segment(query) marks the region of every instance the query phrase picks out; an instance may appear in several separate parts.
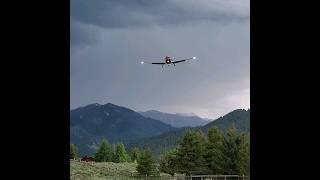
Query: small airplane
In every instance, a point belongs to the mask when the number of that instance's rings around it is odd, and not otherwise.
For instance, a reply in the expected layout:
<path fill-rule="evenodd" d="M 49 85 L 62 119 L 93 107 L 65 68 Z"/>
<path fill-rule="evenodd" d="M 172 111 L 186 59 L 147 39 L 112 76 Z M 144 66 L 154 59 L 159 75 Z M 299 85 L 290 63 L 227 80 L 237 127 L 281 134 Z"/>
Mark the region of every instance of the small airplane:
<path fill-rule="evenodd" d="M 185 59 L 177 60 L 178 61 L 173 61 L 173 58 L 168 56 L 166 56 L 164 60 L 164 62 L 149 62 L 141 61 L 141 64 L 147 63 L 152 64 L 162 65 L 162 67 L 166 64 L 168 65 L 173 64 L 175 66 L 176 63 L 184 62 L 190 60 L 194 60 L 197 58 L 195 57 Z"/>

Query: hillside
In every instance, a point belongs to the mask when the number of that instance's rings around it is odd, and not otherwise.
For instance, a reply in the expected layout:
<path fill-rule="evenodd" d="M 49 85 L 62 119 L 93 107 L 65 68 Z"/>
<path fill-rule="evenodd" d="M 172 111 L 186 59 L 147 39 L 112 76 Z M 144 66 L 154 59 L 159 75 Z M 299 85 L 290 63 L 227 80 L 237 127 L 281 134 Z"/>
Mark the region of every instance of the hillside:
<path fill-rule="evenodd" d="M 71 160 L 70 165 L 70 178 L 71 180 L 80 179 L 115 179 L 115 177 L 126 179 L 130 177 L 131 176 L 138 175 L 136 168 L 137 164 L 135 163 L 114 163 L 110 162 L 94 163 L 79 162 L 74 160 Z"/>
<path fill-rule="evenodd" d="M 158 135 L 176 129 L 160 121 L 145 117 L 134 111 L 127 108 L 108 103 L 104 105 L 96 104 L 92 104 L 72 110 L 70 113 L 70 141 L 77 145 L 80 155 L 91 154 L 94 152 L 98 142 L 100 142 L 103 137 L 107 138 L 111 143 L 122 142 L 126 142 L 147 137 Z"/>
<path fill-rule="evenodd" d="M 73 180 L 83 179 L 98 180 L 128 180 L 126 179 L 132 180 L 143 179 L 145 178 L 137 178 L 139 175 L 136 169 L 137 165 L 136 163 L 124 163 L 102 162 L 95 162 L 91 163 L 83 162 L 79 162 L 75 160 L 71 160 L 70 163 L 70 179 Z M 162 177 L 154 178 L 155 179 L 172 179 L 170 175 L 165 173 L 161 173 L 160 176 Z"/>
<path fill-rule="evenodd" d="M 241 132 L 248 133 L 250 132 L 250 110 L 237 109 L 211 122 L 204 126 L 191 128 L 182 128 L 172 131 L 164 133 L 160 135 L 133 141 L 126 144 L 129 148 L 133 147 L 146 148 L 150 148 L 157 156 L 163 151 L 167 150 L 175 146 L 179 140 L 184 134 L 187 129 L 197 129 L 202 131 L 206 133 L 210 127 L 217 127 L 222 130 L 225 130 L 233 125 Z"/>
<path fill-rule="evenodd" d="M 149 110 L 151 111 L 141 112 L 140 113 L 140 114 L 146 117 L 148 117 L 159 120 L 174 127 L 179 127 L 177 128 L 184 127 L 192 127 L 201 126 L 207 124 L 209 121 L 207 119 L 203 119 L 199 117 L 192 113 L 190 114 L 172 114 L 161 112 L 154 110 Z"/>
<path fill-rule="evenodd" d="M 233 123 L 237 130 L 238 130 L 241 132 L 250 132 L 250 110 L 238 109 L 229 113 L 224 116 L 219 118 L 214 121 L 209 123 L 201 128 L 201 130 L 205 131 L 205 132 L 210 128 L 215 126 L 222 130 L 229 128 Z"/>

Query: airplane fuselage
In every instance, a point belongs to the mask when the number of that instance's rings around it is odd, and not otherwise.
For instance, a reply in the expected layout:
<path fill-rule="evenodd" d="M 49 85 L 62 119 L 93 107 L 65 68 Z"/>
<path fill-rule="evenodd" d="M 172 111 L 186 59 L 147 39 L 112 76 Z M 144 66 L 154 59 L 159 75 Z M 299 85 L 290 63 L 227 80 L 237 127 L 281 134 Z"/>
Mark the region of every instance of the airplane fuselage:
<path fill-rule="evenodd" d="M 171 59 L 172 61 L 171 57 L 167 56 L 165 58 L 165 63 L 167 64 L 171 64 Z"/>

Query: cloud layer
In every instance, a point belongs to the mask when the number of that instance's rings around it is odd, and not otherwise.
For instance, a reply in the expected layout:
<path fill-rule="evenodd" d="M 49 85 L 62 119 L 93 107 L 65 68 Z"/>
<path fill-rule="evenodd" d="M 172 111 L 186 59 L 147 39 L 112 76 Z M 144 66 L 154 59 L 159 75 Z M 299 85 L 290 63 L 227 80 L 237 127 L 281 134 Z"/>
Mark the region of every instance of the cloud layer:
<path fill-rule="evenodd" d="M 176 25 L 193 22 L 206 21 L 232 21 L 247 20 L 249 17 L 249 0 L 169 0 L 96 0 L 92 1 L 84 0 L 71 0 L 71 18 L 80 22 L 87 24 L 92 24 L 103 27 L 108 28 L 135 27 L 140 27 L 154 25 Z"/>
<path fill-rule="evenodd" d="M 248 108 L 250 104 L 250 71 L 249 14 L 249 1 L 177 0 L 165 1 L 125 1 L 97 0 L 93 1 L 71 0 L 71 104 L 72 108 L 95 102 L 102 103 L 110 102 L 138 110 L 156 109 L 168 112 L 193 112 L 201 116 L 212 118 L 217 117 L 237 108 Z M 162 68 L 157 66 L 140 65 L 139 61 L 144 60 L 161 61 L 165 55 L 182 58 L 197 56 L 197 61 L 179 64 L 175 67 Z"/>

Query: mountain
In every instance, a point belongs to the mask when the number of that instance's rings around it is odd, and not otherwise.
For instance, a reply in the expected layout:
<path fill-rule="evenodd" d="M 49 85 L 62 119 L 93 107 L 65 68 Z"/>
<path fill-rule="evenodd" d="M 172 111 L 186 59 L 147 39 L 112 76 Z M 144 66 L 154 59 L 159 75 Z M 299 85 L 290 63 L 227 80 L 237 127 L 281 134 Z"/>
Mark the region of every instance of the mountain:
<path fill-rule="evenodd" d="M 202 126 L 175 128 L 158 120 L 143 116 L 135 111 L 109 103 L 104 105 L 96 104 L 92 104 L 72 110 L 70 112 L 70 141 L 77 145 L 80 157 L 87 154 L 91 155 L 96 149 L 99 143 L 103 137 L 107 138 L 112 143 L 123 142 L 128 150 L 133 147 L 150 148 L 155 154 L 159 155 L 162 151 L 174 147 L 184 134 L 187 129 L 199 129 L 206 133 L 210 127 L 217 127 L 224 130 L 234 125 L 240 132 L 250 132 L 250 110 L 238 109 L 231 112 L 221 117 Z M 173 114 L 174 115 L 186 118 L 190 116 L 182 115 Z"/>
<path fill-rule="evenodd" d="M 224 116 L 219 118 L 214 121 L 209 123 L 201 128 L 201 130 L 205 132 L 210 128 L 215 126 L 222 130 L 225 130 L 233 125 L 241 132 L 250 132 L 250 109 L 248 110 L 242 109 L 238 109 L 229 113 Z"/>
<path fill-rule="evenodd" d="M 196 114 L 192 113 L 177 113 L 175 114 L 187 117 L 198 116 Z"/>
<path fill-rule="evenodd" d="M 140 114 L 146 117 L 148 117 L 159 120 L 174 127 L 192 127 L 201 126 L 207 124 L 209 121 L 201 118 L 192 113 L 190 114 L 173 114 L 165 113 L 154 110 L 149 110 L 151 111 L 141 112 L 140 113 Z"/>
<path fill-rule="evenodd" d="M 206 134 L 209 128 L 216 127 L 224 131 L 229 127 L 233 126 L 239 131 L 245 133 L 250 133 L 250 110 L 237 109 L 203 126 L 186 128 L 181 128 L 155 136 L 138 140 L 132 141 L 126 144 L 129 148 L 133 147 L 146 148 L 150 148 L 157 156 L 163 151 L 173 148 L 185 133 L 187 129 L 201 130 Z"/>
<path fill-rule="evenodd" d="M 96 103 L 75 109 L 70 111 L 70 141 L 78 146 L 79 155 L 92 154 L 103 137 L 107 138 L 111 143 L 122 142 L 127 142 L 143 138 L 159 135 L 165 132 L 175 130 L 175 128 L 158 120 L 145 117 L 130 109 L 109 103 L 104 105 L 101 105 Z"/>

